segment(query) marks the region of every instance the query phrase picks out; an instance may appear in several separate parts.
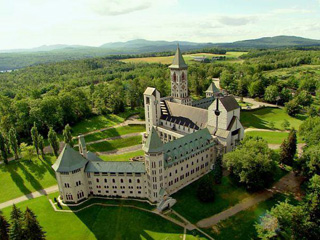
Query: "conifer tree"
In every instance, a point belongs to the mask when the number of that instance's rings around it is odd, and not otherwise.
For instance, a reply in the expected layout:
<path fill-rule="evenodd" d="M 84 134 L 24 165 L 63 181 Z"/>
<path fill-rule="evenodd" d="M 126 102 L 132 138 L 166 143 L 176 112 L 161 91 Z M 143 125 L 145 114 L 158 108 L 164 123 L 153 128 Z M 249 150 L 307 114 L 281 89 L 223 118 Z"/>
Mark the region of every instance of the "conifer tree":
<path fill-rule="evenodd" d="M 287 165 L 291 166 L 293 162 L 293 161 L 292 157 L 290 153 L 289 144 L 287 139 L 284 139 L 280 147 L 280 162 L 286 165 Z"/>
<path fill-rule="evenodd" d="M 17 205 L 13 204 L 11 213 L 10 218 L 11 216 L 11 221 L 18 220 L 16 221 L 21 221 L 22 217 L 22 213 L 20 209 L 15 206 Z"/>
<path fill-rule="evenodd" d="M 11 224 L 11 227 L 9 233 L 9 239 L 12 240 L 21 240 L 25 239 L 24 236 L 24 232 L 22 226 L 21 221 L 15 220 L 13 220 Z"/>
<path fill-rule="evenodd" d="M 216 159 L 214 165 L 214 180 L 216 184 L 220 184 L 222 179 L 222 158 L 219 154 Z"/>
<path fill-rule="evenodd" d="M 45 239 L 45 233 L 39 223 L 37 219 L 35 213 L 34 215 L 33 211 L 28 208 L 27 208 L 24 215 L 24 225 L 25 227 L 24 234 L 27 240 L 28 239 L 37 240 L 41 240 Z"/>
<path fill-rule="evenodd" d="M 1 157 L 6 165 L 7 163 L 8 165 L 8 159 L 6 146 L 6 142 L 2 134 L 0 132 L 0 153 Z"/>
<path fill-rule="evenodd" d="M 56 132 L 54 131 L 52 127 L 49 129 L 48 138 L 49 142 L 51 146 L 55 156 L 57 157 L 58 156 L 59 148 L 59 144 L 60 146 L 59 142 Z"/>
<path fill-rule="evenodd" d="M 71 145 L 69 146 L 73 147 L 73 143 L 72 139 L 71 128 L 68 123 L 65 127 L 65 129 L 63 131 L 64 141 L 65 143 Z"/>
<path fill-rule="evenodd" d="M 0 239 L 3 240 L 8 240 L 9 238 L 9 229 L 10 225 L 6 220 L 4 216 L 0 215 Z"/>
<path fill-rule="evenodd" d="M 45 144 L 44 143 L 44 139 L 42 135 L 39 135 L 39 143 L 38 141 L 39 145 L 39 149 L 41 153 L 42 159 L 44 159 L 44 154 L 45 156 L 44 151 Z"/>
<path fill-rule="evenodd" d="M 293 127 L 290 132 L 288 138 L 288 146 L 290 154 L 292 158 L 293 160 L 294 158 L 294 157 L 297 151 L 297 138 L 296 131 Z"/>
<path fill-rule="evenodd" d="M 38 130 L 36 126 L 36 125 L 35 121 L 34 124 L 31 130 L 31 135 L 33 143 L 34 148 L 35 147 L 38 158 L 39 156 L 39 135 Z"/>
<path fill-rule="evenodd" d="M 9 132 L 9 143 L 11 151 L 14 153 L 15 159 L 18 159 L 19 157 L 19 145 L 18 143 L 16 130 L 13 128 L 11 128 Z"/>

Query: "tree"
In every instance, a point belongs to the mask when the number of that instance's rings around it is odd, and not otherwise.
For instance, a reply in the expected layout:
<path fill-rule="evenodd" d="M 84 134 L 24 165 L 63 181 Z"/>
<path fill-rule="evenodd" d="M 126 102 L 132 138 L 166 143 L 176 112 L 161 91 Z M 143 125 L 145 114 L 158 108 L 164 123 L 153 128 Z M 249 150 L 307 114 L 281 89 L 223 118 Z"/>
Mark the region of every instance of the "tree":
<path fill-rule="evenodd" d="M 57 157 L 59 153 L 59 149 L 60 145 L 56 132 L 54 131 L 52 127 L 49 129 L 48 138 L 49 142 L 55 156 Z"/>
<path fill-rule="evenodd" d="M 268 145 L 266 141 L 260 138 L 245 138 L 237 148 L 237 149 L 224 155 L 223 157 L 223 161 L 228 169 L 230 170 L 232 175 L 241 183 L 245 184 L 247 188 L 255 190 L 260 189 L 268 185 L 273 179 L 273 175 L 275 168 L 274 154 L 272 150 L 268 148 Z"/>
<path fill-rule="evenodd" d="M 39 135 L 37 127 L 35 121 L 34 124 L 31 130 L 31 135 L 33 143 L 33 145 L 36 151 L 38 157 L 39 155 Z"/>
<path fill-rule="evenodd" d="M 279 96 L 280 100 L 279 98 L 279 104 L 284 105 L 284 104 L 292 99 L 292 95 L 290 90 L 286 88 L 283 88 L 280 93 Z"/>
<path fill-rule="evenodd" d="M 0 215 L 0 239 L 3 240 L 9 240 L 9 229 L 10 225 L 6 220 L 4 216 Z"/>
<path fill-rule="evenodd" d="M 20 151 L 18 143 L 16 130 L 13 128 L 11 128 L 9 132 L 9 144 L 12 152 L 14 153 L 15 159 L 18 159 L 19 157 L 19 151 Z"/>
<path fill-rule="evenodd" d="M 288 120 L 286 119 L 285 118 L 281 124 L 282 128 L 285 130 L 290 127 L 290 124 Z"/>
<path fill-rule="evenodd" d="M 288 136 L 288 146 L 290 155 L 292 159 L 293 159 L 296 154 L 297 150 L 297 138 L 296 131 L 293 127 L 290 131 L 289 135 Z"/>
<path fill-rule="evenodd" d="M 305 176 L 310 177 L 311 177 L 316 174 L 320 175 L 320 143 L 317 143 L 319 144 L 312 145 L 305 148 L 302 155 L 300 159 L 302 163 L 302 170 Z"/>
<path fill-rule="evenodd" d="M 15 206 L 17 205 L 13 204 L 12 209 L 10 216 L 11 221 L 15 220 L 20 221 L 22 220 L 22 214 L 21 210 L 17 207 Z"/>
<path fill-rule="evenodd" d="M 292 99 L 294 100 L 291 100 L 285 104 L 285 108 L 287 113 L 289 114 L 287 115 L 294 116 L 299 113 L 301 108 L 297 100 L 296 99 Z"/>
<path fill-rule="evenodd" d="M 280 162 L 286 165 L 292 166 L 293 162 L 293 159 L 291 157 L 289 146 L 288 140 L 286 139 L 284 139 L 280 147 Z"/>
<path fill-rule="evenodd" d="M 197 196 L 200 201 L 205 202 L 211 202 L 214 200 L 214 196 L 213 181 L 207 174 L 200 179 L 197 190 Z"/>
<path fill-rule="evenodd" d="M 22 240 L 26 239 L 24 237 L 24 233 L 21 222 L 17 220 L 12 220 L 11 227 L 9 232 L 10 240 Z"/>
<path fill-rule="evenodd" d="M 249 93 L 250 96 L 253 97 L 258 97 L 262 95 L 263 95 L 264 91 L 264 86 L 261 80 L 257 80 L 257 81 L 252 82 L 249 87 L 248 89 Z"/>
<path fill-rule="evenodd" d="M 296 97 L 296 99 L 299 105 L 306 106 L 310 106 L 312 104 L 313 100 L 311 94 L 310 94 L 306 91 L 304 90 L 300 92 Z"/>
<path fill-rule="evenodd" d="M 214 182 L 217 184 L 221 184 L 222 176 L 223 175 L 222 170 L 222 157 L 220 154 L 216 159 L 214 165 Z"/>
<path fill-rule="evenodd" d="M 37 219 L 35 213 L 34 215 L 33 211 L 28 208 L 27 208 L 24 215 L 24 225 L 25 227 L 24 234 L 27 239 L 38 240 L 46 239 L 45 238 L 45 233 L 39 223 Z"/>
<path fill-rule="evenodd" d="M 21 154 L 23 158 L 28 159 L 31 161 L 34 155 L 34 147 L 32 146 L 30 146 L 23 142 L 23 143 L 20 144 Z"/>
<path fill-rule="evenodd" d="M 8 165 L 8 158 L 7 154 L 6 143 L 4 138 L 2 134 L 1 133 L 0 131 L 0 149 L 1 157 L 6 165 L 7 163 Z"/>
<path fill-rule="evenodd" d="M 44 159 L 44 154 L 45 156 L 44 150 L 45 144 L 44 143 L 44 139 L 42 135 L 39 135 L 39 149 L 41 153 L 42 159 Z"/>
<path fill-rule="evenodd" d="M 269 86 L 265 89 L 264 98 L 265 101 L 273 103 L 277 101 L 277 98 L 279 95 L 278 87 L 274 85 L 271 85 Z"/>
<path fill-rule="evenodd" d="M 72 148 L 74 144 L 73 145 L 73 140 L 72 140 L 73 138 L 71 132 L 71 128 L 68 123 L 65 127 L 65 129 L 63 131 L 64 140 L 65 144 L 69 144 Z"/>

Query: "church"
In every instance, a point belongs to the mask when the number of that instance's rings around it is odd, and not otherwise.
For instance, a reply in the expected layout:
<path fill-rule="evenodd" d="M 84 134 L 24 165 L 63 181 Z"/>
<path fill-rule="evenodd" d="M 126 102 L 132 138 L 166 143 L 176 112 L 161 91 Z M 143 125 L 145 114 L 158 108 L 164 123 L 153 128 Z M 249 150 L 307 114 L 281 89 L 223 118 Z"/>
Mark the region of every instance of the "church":
<path fill-rule="evenodd" d="M 67 145 L 63 149 L 53 166 L 58 184 L 61 200 L 66 203 L 77 203 L 91 196 L 147 199 L 151 202 L 156 203 L 159 211 L 171 206 L 176 202 L 171 195 L 208 173 L 212 170 L 217 156 L 233 150 L 244 137 L 244 129 L 240 122 L 240 107 L 233 96 L 223 95 L 212 81 L 206 92 L 206 98 L 194 101 L 189 96 L 188 81 L 188 68 L 178 47 L 172 63 L 169 67 L 171 80 L 171 95 L 162 97 L 157 89 L 149 87 L 144 91 L 144 100 L 146 132 L 142 137 L 144 156 L 137 161 L 126 161 L 120 162 L 104 161 L 94 154 L 86 149 L 86 144 L 83 136 L 79 136 L 79 152 Z"/>

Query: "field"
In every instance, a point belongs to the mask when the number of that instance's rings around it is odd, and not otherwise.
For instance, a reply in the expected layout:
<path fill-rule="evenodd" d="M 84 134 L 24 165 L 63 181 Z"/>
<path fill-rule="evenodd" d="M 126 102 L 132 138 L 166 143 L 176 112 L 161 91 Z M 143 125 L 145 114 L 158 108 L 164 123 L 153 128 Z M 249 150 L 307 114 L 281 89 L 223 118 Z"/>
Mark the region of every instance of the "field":
<path fill-rule="evenodd" d="M 132 133 L 137 133 L 146 131 L 145 130 L 145 125 L 130 125 L 126 126 L 114 128 L 113 128 L 100 132 L 95 133 L 88 135 L 85 136 L 85 140 L 86 142 L 90 142 L 102 139 L 124 135 Z"/>
<path fill-rule="evenodd" d="M 211 229 L 207 229 L 206 232 L 214 237 L 214 239 L 220 240 L 229 239 L 235 239 L 239 240 L 256 239 L 257 235 L 254 225 L 255 223 L 259 222 L 260 217 L 264 215 L 268 209 L 269 210 L 280 201 L 284 201 L 286 199 L 284 195 L 280 194 L 276 194 L 271 198 L 254 206 L 231 217 L 217 224 L 215 230 Z"/>
<path fill-rule="evenodd" d="M 127 109 L 124 113 L 121 113 L 117 115 L 113 114 L 101 115 L 92 117 L 88 119 L 86 119 L 77 124 L 73 126 L 72 127 L 72 132 L 73 136 L 77 136 L 81 134 L 89 132 L 100 129 L 114 126 L 123 122 L 129 117 L 135 114 L 138 114 L 141 110 L 142 109 L 131 110 Z"/>
<path fill-rule="evenodd" d="M 283 130 L 283 127 L 280 125 L 283 123 L 284 119 L 288 120 L 290 124 L 290 128 L 294 127 L 297 131 L 298 130 L 300 125 L 307 117 L 306 115 L 299 114 L 295 117 L 292 117 L 287 114 L 283 108 L 275 108 L 268 107 L 260 109 L 247 111 L 242 111 L 241 114 L 241 118 L 240 120 L 244 127 L 249 128 L 271 129 L 270 123 L 273 122 L 276 130 L 277 129 Z"/>
<path fill-rule="evenodd" d="M 227 52 L 226 55 L 215 54 L 205 53 L 200 53 L 183 55 L 184 59 L 188 65 L 196 62 L 192 59 L 197 56 L 202 56 L 206 57 L 210 59 L 215 56 L 226 56 L 227 60 L 236 60 L 242 55 L 247 53 L 245 52 Z M 133 58 L 121 60 L 121 61 L 125 62 L 136 63 L 142 62 L 149 63 L 156 63 L 167 64 L 171 64 L 174 56 L 168 56 L 164 57 L 155 57 L 137 58 Z"/>
<path fill-rule="evenodd" d="M 154 214 L 148 212 L 120 206 L 116 207 L 93 206 L 76 213 L 71 213 L 55 212 L 51 206 L 46 196 L 30 200 L 16 205 L 24 211 L 27 206 L 33 210 L 37 216 L 39 221 L 47 235 L 47 239 L 107 239 L 177 239 L 182 239 L 183 229 L 180 227 Z M 11 208 L 6 208 L 2 211 L 7 218 L 10 212 Z M 190 235 L 187 239 L 197 239 Z"/>
<path fill-rule="evenodd" d="M 55 160 L 55 156 L 46 155 L 45 160 L 40 160 L 35 157 L 31 161 L 22 159 L 23 160 L 12 161 L 8 165 L 0 164 L 0 181 L 1 182 L 0 189 L 0 203 L 31 193 L 44 188 L 52 186 L 56 184 L 55 174 L 51 166 Z"/>
<path fill-rule="evenodd" d="M 244 188 L 237 185 L 232 181 L 230 177 L 223 177 L 221 185 L 214 185 L 215 196 L 215 200 L 210 203 L 202 203 L 198 198 L 196 194 L 199 181 L 197 181 L 184 188 L 172 196 L 177 202 L 173 207 L 173 209 L 193 223 L 195 223 L 202 219 L 210 216 L 220 212 L 234 205 L 250 195 Z"/>
<path fill-rule="evenodd" d="M 280 144 L 284 141 L 283 140 L 287 138 L 289 133 L 287 132 L 275 132 L 257 131 L 249 131 L 244 134 L 247 136 L 257 137 L 261 137 L 263 138 L 270 144 Z M 297 143 L 301 143 L 303 142 L 299 135 L 298 136 Z"/>
<path fill-rule="evenodd" d="M 302 74 L 310 72 L 313 72 L 320 76 L 320 65 L 304 65 L 295 67 L 287 68 L 283 68 L 275 70 L 269 71 L 264 72 L 266 76 L 271 77 L 277 76 L 280 79 L 286 79 L 292 76 L 296 76 L 298 80 Z"/>
<path fill-rule="evenodd" d="M 122 138 L 114 140 L 106 141 L 89 145 L 87 145 L 87 149 L 92 152 L 104 152 L 118 149 L 136 145 L 141 144 L 142 140 L 142 137 L 140 136 L 133 136 L 135 137 Z"/>
<path fill-rule="evenodd" d="M 142 156 L 144 155 L 144 151 L 143 150 L 139 150 L 137 151 L 116 155 L 100 155 L 99 158 L 103 159 L 105 161 L 129 161 L 130 158 L 138 156 Z"/>

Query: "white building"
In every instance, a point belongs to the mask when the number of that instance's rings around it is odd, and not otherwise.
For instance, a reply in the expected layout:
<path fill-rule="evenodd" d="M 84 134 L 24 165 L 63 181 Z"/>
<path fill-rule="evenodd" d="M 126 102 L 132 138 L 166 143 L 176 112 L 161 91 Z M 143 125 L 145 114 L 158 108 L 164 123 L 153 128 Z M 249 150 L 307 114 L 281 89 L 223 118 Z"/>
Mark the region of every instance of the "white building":
<path fill-rule="evenodd" d="M 187 68 L 180 51 L 179 46 L 171 66 L 171 96 L 162 98 L 156 88 L 147 88 L 144 94 L 146 129 L 143 139 L 144 158 L 140 161 L 112 162 L 103 161 L 94 154 L 86 150 L 85 142 L 83 137 L 79 137 L 79 152 L 66 145 L 52 168 L 55 170 L 61 198 L 65 202 L 78 202 L 91 196 L 95 196 L 144 198 L 157 203 L 160 210 L 173 205 L 176 201 L 169 196 L 209 172 L 212 168 L 217 155 L 232 150 L 239 142 L 243 138 L 244 130 L 240 122 L 240 108 L 233 96 L 223 96 L 211 84 L 207 91 L 207 98 L 192 102 L 188 92 Z"/>

